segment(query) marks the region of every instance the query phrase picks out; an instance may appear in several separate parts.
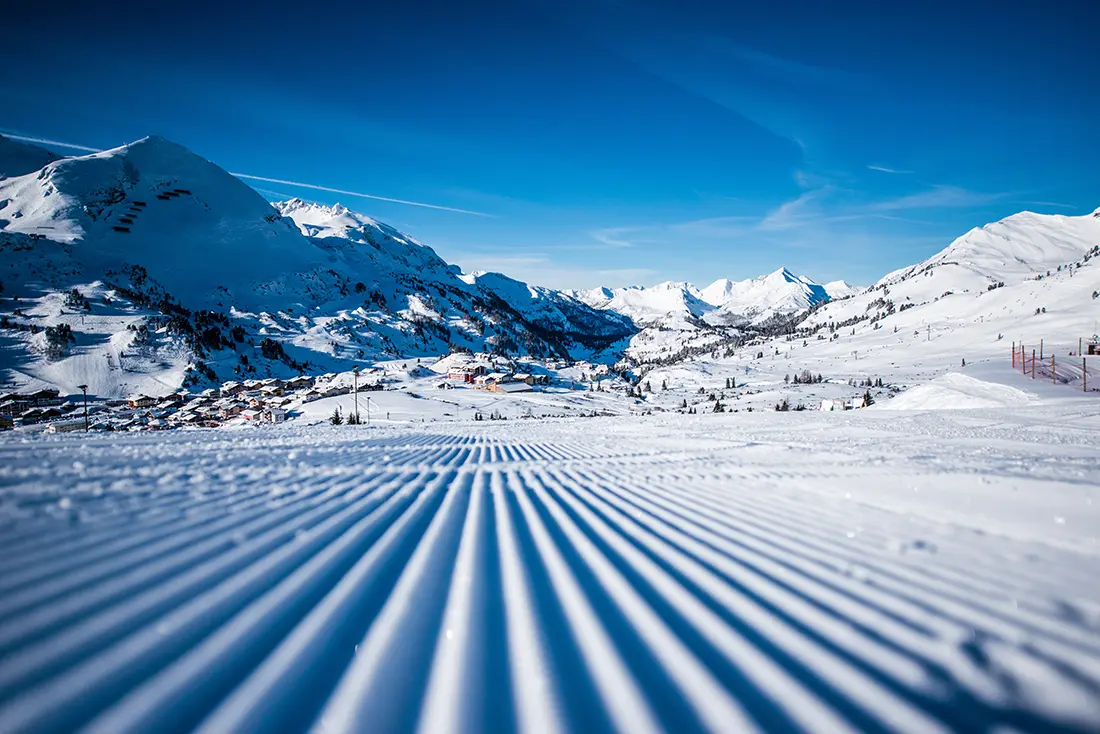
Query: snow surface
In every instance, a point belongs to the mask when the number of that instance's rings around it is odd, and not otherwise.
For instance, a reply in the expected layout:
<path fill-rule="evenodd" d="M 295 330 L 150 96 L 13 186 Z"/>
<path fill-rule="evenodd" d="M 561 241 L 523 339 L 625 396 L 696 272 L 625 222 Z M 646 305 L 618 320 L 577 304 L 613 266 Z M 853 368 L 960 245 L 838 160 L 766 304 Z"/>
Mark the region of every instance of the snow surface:
<path fill-rule="evenodd" d="M 0 732 L 297 731 L 708 731 L 1087 732 L 1100 728 L 1100 485 L 1100 419 L 1091 403 L 1039 402 L 1010 408 L 943 412 L 769 413 L 437 424 L 429 428 L 305 425 L 106 436 L 4 434 L 0 442 Z"/>
<path fill-rule="evenodd" d="M 1035 396 L 1019 388 L 987 382 L 961 373 L 952 372 L 910 389 L 886 403 L 877 404 L 872 408 L 894 410 L 932 410 L 1007 407 L 1025 405 L 1035 400 Z"/>

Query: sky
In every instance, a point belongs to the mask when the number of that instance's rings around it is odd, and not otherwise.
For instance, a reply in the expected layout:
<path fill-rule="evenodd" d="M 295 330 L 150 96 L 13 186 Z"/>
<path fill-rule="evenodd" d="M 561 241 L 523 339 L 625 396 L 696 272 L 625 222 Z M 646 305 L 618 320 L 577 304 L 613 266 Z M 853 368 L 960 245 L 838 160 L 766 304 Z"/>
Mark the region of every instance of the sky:
<path fill-rule="evenodd" d="M 204 1 L 143 3 L 20 3 L 5 10 L 0 133 L 53 141 L 58 153 L 79 154 L 59 143 L 105 149 L 151 134 L 161 135 L 238 174 L 269 199 L 296 197 L 348 206 L 403 229 L 466 270 L 495 270 L 544 286 L 570 288 L 755 277 L 784 266 L 818 280 L 864 284 L 935 253 L 967 230 L 1022 210 L 1080 216 L 1100 207 L 1100 95 L 1095 92 L 1100 70 L 1100 2 L 816 2 L 729 3 L 694 0 L 536 0 L 268 3 L 251 8 Z"/>

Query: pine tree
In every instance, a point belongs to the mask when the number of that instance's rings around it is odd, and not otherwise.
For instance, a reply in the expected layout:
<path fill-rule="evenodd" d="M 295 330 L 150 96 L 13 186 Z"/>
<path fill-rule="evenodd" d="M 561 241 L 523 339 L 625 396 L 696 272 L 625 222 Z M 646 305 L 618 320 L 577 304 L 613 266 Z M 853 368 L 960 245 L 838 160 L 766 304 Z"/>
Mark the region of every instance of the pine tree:
<path fill-rule="evenodd" d="M 864 407 L 868 407 L 874 404 L 874 400 L 869 390 L 866 390 L 864 397 Z"/>
<path fill-rule="evenodd" d="M 340 425 L 344 422 L 338 408 L 335 408 L 329 420 L 332 425 Z"/>

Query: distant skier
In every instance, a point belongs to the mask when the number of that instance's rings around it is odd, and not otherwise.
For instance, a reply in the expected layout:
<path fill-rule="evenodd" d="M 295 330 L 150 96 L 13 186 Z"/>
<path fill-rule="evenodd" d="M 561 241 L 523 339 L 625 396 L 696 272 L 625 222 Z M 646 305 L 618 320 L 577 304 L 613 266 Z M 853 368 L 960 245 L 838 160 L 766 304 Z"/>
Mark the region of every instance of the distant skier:
<path fill-rule="evenodd" d="M 962 367 L 965 368 L 966 364 L 965 359 L 964 357 L 962 360 Z"/>

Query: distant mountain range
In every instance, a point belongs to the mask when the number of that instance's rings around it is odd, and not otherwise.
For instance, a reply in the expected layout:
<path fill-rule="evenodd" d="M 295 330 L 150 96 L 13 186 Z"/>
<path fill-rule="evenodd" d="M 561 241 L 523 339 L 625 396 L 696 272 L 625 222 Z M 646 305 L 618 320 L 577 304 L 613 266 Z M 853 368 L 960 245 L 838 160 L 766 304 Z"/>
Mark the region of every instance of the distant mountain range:
<path fill-rule="evenodd" d="M 243 377 L 345 368 L 353 361 L 438 355 L 455 349 L 613 362 L 626 355 L 634 365 L 761 335 L 782 325 L 860 322 L 879 308 L 910 308 L 938 301 L 946 292 L 981 291 L 1024 281 L 1059 265 L 1090 257 L 1100 239 L 1100 218 L 1020 214 L 970 232 L 925 262 L 891 273 L 869 289 L 856 289 L 842 281 L 820 284 L 782 268 L 759 278 L 737 281 L 721 279 L 701 288 L 689 283 L 667 282 L 653 286 L 561 291 L 526 284 L 498 273 L 465 273 L 411 237 L 383 223 L 339 205 L 328 207 L 296 199 L 272 204 L 231 174 L 173 142 L 154 136 L 102 153 L 68 158 L 0 136 L 0 384 L 54 384 L 71 391 L 83 383 L 102 396 Z"/>
<path fill-rule="evenodd" d="M 801 311 L 832 299 L 850 296 L 858 290 L 840 280 L 823 286 L 804 276 L 797 276 L 784 267 L 765 276 L 741 281 L 720 279 L 701 289 L 690 283 L 667 281 L 651 287 L 601 288 L 566 293 L 597 309 L 614 311 L 629 317 L 638 325 L 688 329 L 700 324 L 719 325 L 743 325 L 763 322 L 776 315 Z"/>

